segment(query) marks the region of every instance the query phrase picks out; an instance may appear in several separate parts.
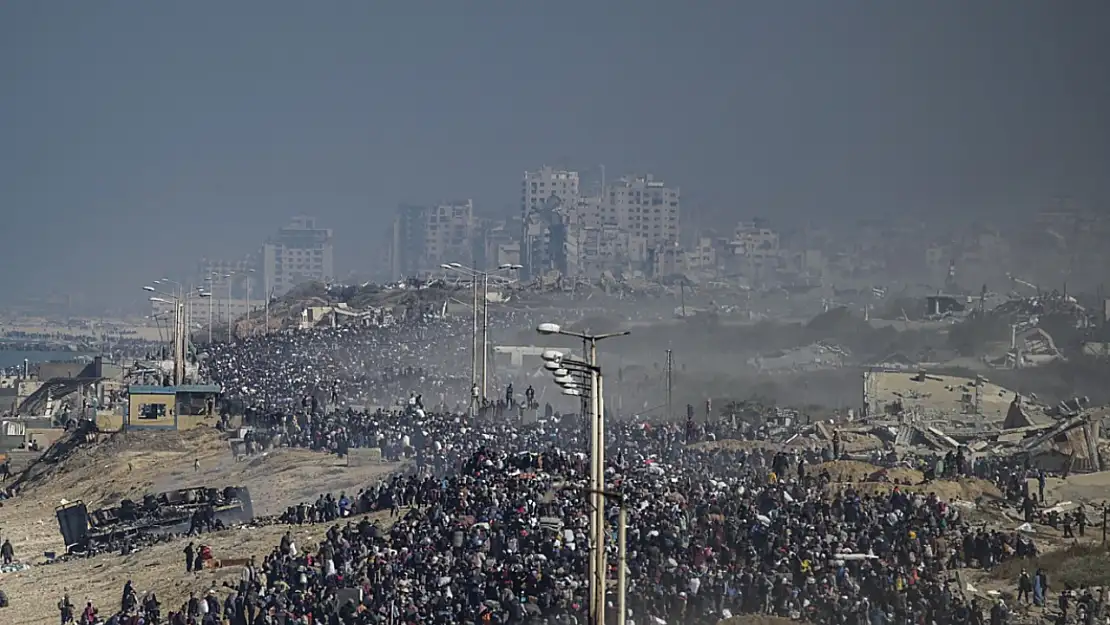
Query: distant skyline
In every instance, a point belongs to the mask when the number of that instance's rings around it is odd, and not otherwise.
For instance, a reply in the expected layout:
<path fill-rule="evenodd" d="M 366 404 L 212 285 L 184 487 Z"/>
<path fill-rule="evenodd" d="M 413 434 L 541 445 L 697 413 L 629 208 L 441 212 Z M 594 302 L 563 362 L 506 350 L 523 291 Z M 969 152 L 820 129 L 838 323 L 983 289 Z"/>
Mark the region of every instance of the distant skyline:
<path fill-rule="evenodd" d="M 912 214 L 950 220 L 1005 219 L 1067 197 L 1076 207 L 1110 208 L 1110 44 L 1105 35 L 1110 5 L 1096 0 L 890 3 L 856 1 L 523 3 L 495 0 L 479 3 L 256 0 L 146 3 L 107 0 L 91 3 L 0 3 L 0 244 L 10 268 L 0 274 L 0 303 L 16 297 L 72 292 L 95 298 L 126 297 L 151 277 L 194 267 L 199 257 L 236 257 L 298 214 L 313 215 L 335 232 L 337 274 L 371 263 L 397 204 L 472 197 L 480 213 L 515 211 L 522 172 L 547 164 L 573 167 L 589 178 L 602 162 L 611 176 L 651 172 L 682 188 L 684 210 L 743 219 L 761 215 L 782 222 Z"/>

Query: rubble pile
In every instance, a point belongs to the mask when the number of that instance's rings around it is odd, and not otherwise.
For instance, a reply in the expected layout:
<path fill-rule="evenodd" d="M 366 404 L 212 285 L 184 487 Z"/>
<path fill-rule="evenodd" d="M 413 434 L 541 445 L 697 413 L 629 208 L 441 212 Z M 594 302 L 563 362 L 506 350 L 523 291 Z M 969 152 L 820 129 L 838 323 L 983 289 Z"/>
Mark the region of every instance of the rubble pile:
<path fill-rule="evenodd" d="M 926 457 L 966 450 L 978 456 L 1020 458 L 1030 466 L 1056 472 L 1103 471 L 1101 425 L 1107 410 L 1103 408 L 1093 409 L 1082 399 L 1070 400 L 1054 406 L 1042 406 L 1025 402 L 1016 394 L 1005 420 L 992 426 L 942 419 L 927 419 L 907 413 L 836 423 L 817 422 L 794 435 L 817 444 L 840 443 L 846 451 L 844 457 L 862 460 L 873 459 L 873 451 L 884 450 L 900 457 Z M 876 441 L 870 448 L 858 445 L 860 439 Z M 848 442 L 857 442 L 854 449 L 849 448 Z"/>
<path fill-rule="evenodd" d="M 1092 321 L 1090 314 L 1074 298 L 1056 291 L 1029 297 L 1013 299 L 1001 304 L 990 311 L 991 316 L 1005 319 L 1013 324 L 1030 327 L 1036 326 L 1041 318 L 1052 316 L 1060 316 L 1074 318 L 1077 327 L 1087 327 Z"/>

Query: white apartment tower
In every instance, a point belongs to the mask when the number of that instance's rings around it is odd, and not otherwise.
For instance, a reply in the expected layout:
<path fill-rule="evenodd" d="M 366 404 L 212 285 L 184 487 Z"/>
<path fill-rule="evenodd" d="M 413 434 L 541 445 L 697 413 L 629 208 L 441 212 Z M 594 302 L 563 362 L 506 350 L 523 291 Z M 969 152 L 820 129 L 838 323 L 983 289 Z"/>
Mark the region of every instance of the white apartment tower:
<path fill-rule="evenodd" d="M 544 208 L 553 197 L 563 206 L 574 206 L 579 196 L 579 187 L 580 181 L 578 172 L 562 170 L 557 170 L 549 166 L 545 166 L 539 170 L 531 172 L 525 172 L 522 185 L 522 211 L 526 217 L 530 211 Z"/>
<path fill-rule="evenodd" d="M 315 218 L 300 216 L 292 219 L 289 225 L 281 229 L 263 244 L 262 260 L 263 284 L 264 290 L 280 297 L 296 286 L 305 282 L 329 280 L 334 276 L 332 230 L 317 227 Z"/>
<path fill-rule="evenodd" d="M 556 258 L 562 254 L 566 236 L 566 216 L 577 208 L 580 190 L 579 172 L 556 169 L 548 165 L 536 171 L 524 172 L 521 190 L 522 224 L 521 262 L 523 266 L 522 275 L 527 279 L 551 264 L 565 264 L 565 258 L 561 261 Z M 552 240 L 552 225 L 556 226 L 555 241 Z"/>
<path fill-rule="evenodd" d="M 615 225 L 633 235 L 643 237 L 650 247 L 676 242 L 679 238 L 680 210 L 680 190 L 676 187 L 668 187 L 660 180 L 649 174 L 645 176 L 624 178 L 608 186 L 605 197 L 599 206 L 600 214 L 594 218 L 604 225 Z"/>

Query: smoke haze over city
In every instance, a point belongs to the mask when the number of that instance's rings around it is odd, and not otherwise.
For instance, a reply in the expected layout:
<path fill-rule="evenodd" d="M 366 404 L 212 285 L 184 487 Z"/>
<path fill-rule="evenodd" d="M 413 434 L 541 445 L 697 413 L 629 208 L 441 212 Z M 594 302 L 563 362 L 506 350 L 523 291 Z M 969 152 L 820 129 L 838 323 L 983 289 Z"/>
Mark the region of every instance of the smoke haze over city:
<path fill-rule="evenodd" d="M 0 8 L 0 245 L 10 269 L 0 274 L 0 301 L 65 293 L 123 304 L 143 299 L 137 287 L 153 277 L 191 272 L 199 257 L 240 257 L 300 213 L 335 231 L 335 277 L 370 274 L 380 260 L 398 204 L 473 199 L 477 213 L 500 217 L 519 215 L 521 175 L 545 164 L 581 171 L 584 188 L 607 176 L 652 173 L 682 189 L 682 231 L 764 217 L 781 226 L 811 221 L 827 226 L 860 217 L 933 219 L 950 222 L 1027 215 L 1055 204 L 1104 213 L 1110 204 L 1110 40 L 1106 37 L 1110 8 L 1105 2 L 706 2 L 301 2 L 7 2 Z"/>

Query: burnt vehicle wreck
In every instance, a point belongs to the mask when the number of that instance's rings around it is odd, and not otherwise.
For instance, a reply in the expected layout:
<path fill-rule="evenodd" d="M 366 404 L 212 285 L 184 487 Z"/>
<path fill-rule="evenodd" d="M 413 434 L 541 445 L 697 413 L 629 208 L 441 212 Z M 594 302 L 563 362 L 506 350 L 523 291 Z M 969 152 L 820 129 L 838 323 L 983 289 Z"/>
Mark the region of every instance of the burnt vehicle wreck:
<path fill-rule="evenodd" d="M 119 544 L 151 542 L 170 535 L 217 530 L 231 525 L 251 522 L 254 517 L 252 504 L 248 488 L 229 486 L 221 489 L 198 487 L 145 495 L 141 501 L 125 499 L 116 506 L 89 511 L 85 503 L 81 501 L 66 503 L 56 508 L 56 514 L 67 552 L 72 554 L 115 549 Z"/>

